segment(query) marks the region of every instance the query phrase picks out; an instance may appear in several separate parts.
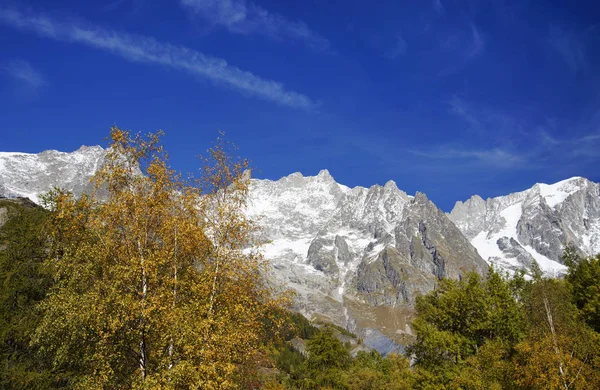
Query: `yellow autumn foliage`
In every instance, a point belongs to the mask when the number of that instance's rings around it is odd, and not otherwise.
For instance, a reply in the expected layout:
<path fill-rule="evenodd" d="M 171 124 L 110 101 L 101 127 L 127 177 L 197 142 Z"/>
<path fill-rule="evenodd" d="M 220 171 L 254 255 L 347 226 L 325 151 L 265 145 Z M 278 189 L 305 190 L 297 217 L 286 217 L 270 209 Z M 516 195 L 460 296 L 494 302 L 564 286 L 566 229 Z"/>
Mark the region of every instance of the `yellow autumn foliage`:
<path fill-rule="evenodd" d="M 111 143 L 103 166 L 94 178 L 96 191 L 91 195 L 77 198 L 57 190 L 49 197 L 48 206 L 53 212 L 47 227 L 51 248 L 46 266 L 56 283 L 42 306 L 43 319 L 36 332 L 34 342 L 53 358 L 56 367 L 71 373 L 73 387 L 87 389 L 123 388 L 208 389 L 229 389 L 239 387 L 241 373 L 252 372 L 253 358 L 264 339 L 273 337 L 280 324 L 276 313 L 289 302 L 285 294 L 265 280 L 266 263 L 258 254 L 246 249 L 253 243 L 256 227 L 243 213 L 249 182 L 246 161 L 232 157 L 222 139 L 210 150 L 197 179 L 185 179 L 168 167 L 168 157 L 160 143 L 161 133 L 141 136 L 113 127 L 111 131 Z"/>

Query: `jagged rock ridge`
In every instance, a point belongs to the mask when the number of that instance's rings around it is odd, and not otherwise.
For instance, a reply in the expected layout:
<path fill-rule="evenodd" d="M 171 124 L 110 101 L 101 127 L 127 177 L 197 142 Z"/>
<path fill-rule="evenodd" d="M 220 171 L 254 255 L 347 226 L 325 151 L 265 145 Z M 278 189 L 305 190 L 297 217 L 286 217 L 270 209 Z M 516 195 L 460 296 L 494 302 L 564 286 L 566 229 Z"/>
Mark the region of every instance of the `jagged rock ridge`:
<path fill-rule="evenodd" d="M 486 265 L 471 244 L 441 210 L 419 192 L 413 197 L 402 191 L 391 181 L 382 186 L 348 188 L 335 182 L 327 170 L 323 170 L 316 176 L 307 178 L 298 172 L 276 181 L 252 179 L 247 213 L 259 218 L 267 244 L 260 248 L 273 265 L 275 276 L 298 292 L 297 308 L 306 314 L 320 316 L 358 332 L 381 349 L 392 349 L 382 334 L 392 338 L 410 331 L 406 318 L 406 307 L 412 304 L 416 296 L 431 291 L 440 277 L 457 278 L 471 270 L 484 273 Z M 57 186 L 72 191 L 77 195 L 90 190 L 89 180 L 103 162 L 105 151 L 99 147 L 83 147 L 72 153 L 49 151 L 38 154 L 0 153 L 0 196 L 27 196 L 38 203 L 40 195 Z"/>
<path fill-rule="evenodd" d="M 104 160 L 105 152 L 101 146 L 83 147 L 74 152 L 68 153 L 50 150 L 37 154 L 4 152 L 0 152 L 0 196 L 9 197 L 26 197 L 39 204 L 40 202 L 39 196 L 50 191 L 56 186 L 78 195 L 92 189 L 90 179 L 102 164 Z"/>
<path fill-rule="evenodd" d="M 571 244 L 578 248 L 582 255 L 593 255 L 600 252 L 600 185 L 581 177 L 574 177 L 551 185 L 539 183 L 524 191 L 485 200 L 476 195 L 464 202 L 458 201 L 448 217 L 452 220 L 476 248 L 484 259 L 491 263 L 508 270 L 529 269 L 535 260 L 548 275 L 559 275 L 565 272 L 566 268 L 559 259 L 566 244 Z"/>
<path fill-rule="evenodd" d="M 391 336 L 389 328 L 378 317 L 376 308 L 386 308 L 388 317 L 400 316 L 402 308 L 413 303 L 416 296 L 432 290 L 440 277 L 458 278 L 472 270 L 483 273 L 488 267 L 469 242 L 450 220 L 422 192 L 410 197 L 391 181 L 384 186 L 376 185 L 369 188 L 357 187 L 351 189 L 335 182 L 327 170 L 323 170 L 316 176 L 308 178 L 297 172 L 277 181 L 252 180 L 248 213 L 259 218 L 266 239 L 272 240 L 262 248 L 265 256 L 271 260 L 278 277 L 298 292 L 298 308 L 308 314 L 314 313 L 324 315 L 336 323 L 364 330 L 374 328 Z M 400 325 L 400 333 L 408 330 L 405 323 Z"/>

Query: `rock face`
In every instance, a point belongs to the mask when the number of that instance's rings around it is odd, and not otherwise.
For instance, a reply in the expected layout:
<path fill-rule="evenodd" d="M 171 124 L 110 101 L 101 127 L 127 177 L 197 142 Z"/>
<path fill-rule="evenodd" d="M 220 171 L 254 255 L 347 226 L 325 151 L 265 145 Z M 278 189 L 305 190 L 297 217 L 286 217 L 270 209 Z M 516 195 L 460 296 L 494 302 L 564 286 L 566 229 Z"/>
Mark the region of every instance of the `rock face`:
<path fill-rule="evenodd" d="M 88 147 L 83 146 L 75 152 L 67 153 L 51 150 L 36 154 L 0 152 L 0 196 L 9 197 L 26 197 L 39 204 L 41 195 L 50 191 L 56 186 L 72 192 L 77 195 L 92 189 L 90 179 L 104 161 L 105 152 L 103 148 L 99 146 Z"/>
<path fill-rule="evenodd" d="M 507 270 L 529 269 L 535 260 L 545 273 L 552 275 L 558 275 L 565 272 L 566 267 L 561 264 L 560 256 L 566 244 L 571 244 L 577 247 L 583 255 L 593 255 L 600 252 L 600 185 L 579 176 L 550 185 L 538 183 L 528 190 L 485 200 L 476 195 L 465 202 L 457 202 L 449 217 L 477 249 L 483 258 L 489 262 Z"/>
<path fill-rule="evenodd" d="M 336 182 L 327 170 L 323 170 L 316 176 L 308 177 L 295 173 L 276 181 L 252 179 L 247 214 L 258 219 L 265 244 L 258 248 L 273 265 L 273 276 L 297 292 L 296 308 L 305 314 L 328 320 L 358 333 L 366 341 L 383 351 L 398 348 L 391 340 L 400 340 L 411 331 L 408 321 L 416 297 L 433 289 L 440 277 L 459 278 L 469 271 L 485 273 L 489 261 L 511 271 L 520 268 L 529 269 L 535 260 L 546 272 L 557 274 L 565 268 L 559 261 L 564 244 L 573 243 L 585 254 L 600 253 L 600 186 L 583 178 L 574 178 L 552 185 L 538 184 L 526 191 L 486 200 L 476 195 L 465 202 L 458 202 L 450 214 L 440 211 L 422 192 L 410 197 L 391 181 L 382 186 L 349 188 Z M 28 197 L 39 204 L 41 194 L 58 187 L 80 194 L 91 190 L 90 179 L 104 161 L 105 151 L 100 147 L 83 147 L 72 153 L 49 151 L 38 154 L 0 153 L 0 197 Z"/>
<path fill-rule="evenodd" d="M 440 277 L 458 278 L 470 271 L 485 272 L 487 265 L 457 227 L 424 194 L 418 193 L 413 197 L 398 189 L 392 180 L 384 186 L 375 185 L 370 188 L 356 187 L 352 189 L 337 183 L 326 170 L 313 177 L 304 177 L 298 172 L 276 181 L 252 180 L 248 213 L 259 220 L 268 243 L 260 249 L 272 263 L 280 280 L 298 292 L 297 307 L 306 314 L 316 314 L 367 336 L 382 333 L 389 337 L 411 332 L 405 324 L 393 323 L 389 330 L 386 322 L 395 316 L 404 317 L 406 307 L 412 305 L 417 295 L 431 291 Z M 378 307 L 388 310 L 384 320 L 378 316 Z"/>

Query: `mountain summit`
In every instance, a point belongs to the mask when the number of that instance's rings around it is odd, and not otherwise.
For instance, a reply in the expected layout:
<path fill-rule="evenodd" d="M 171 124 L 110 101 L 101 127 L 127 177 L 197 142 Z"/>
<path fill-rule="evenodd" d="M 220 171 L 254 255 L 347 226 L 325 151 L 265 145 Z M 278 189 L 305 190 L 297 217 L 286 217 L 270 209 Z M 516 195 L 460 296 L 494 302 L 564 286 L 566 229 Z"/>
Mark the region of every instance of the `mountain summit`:
<path fill-rule="evenodd" d="M 92 189 L 89 181 L 104 161 L 105 151 L 101 146 L 82 146 L 77 150 L 71 153 L 60 152 L 55 150 L 49 150 L 36 154 L 12 152 L 0 152 L 0 196 L 9 197 L 26 197 L 39 204 L 40 200 L 39 196 L 50 191 L 56 186 L 72 192 L 78 195 Z"/>
<path fill-rule="evenodd" d="M 392 341 L 411 331 L 406 320 L 416 296 L 432 291 L 440 278 L 462 278 L 469 270 L 484 274 L 490 263 L 507 270 L 530 269 L 535 260 L 546 273 L 558 275 L 565 270 L 559 258 L 566 244 L 572 243 L 584 254 L 600 253 L 600 185 L 578 177 L 550 185 L 538 184 L 525 191 L 485 200 L 476 195 L 464 202 L 457 202 L 451 213 L 445 214 L 421 192 L 412 196 L 399 189 L 395 182 L 389 181 L 383 186 L 349 188 L 336 182 L 327 169 L 314 176 L 305 176 L 298 172 L 275 181 L 252 179 L 246 213 L 259 221 L 264 245 L 258 248 L 273 265 L 273 276 L 297 292 L 296 308 L 307 315 L 329 320 L 359 333 L 367 344 L 385 352 L 394 348 Z M 39 204 L 40 195 L 56 187 L 71 191 L 77 195 L 91 190 L 90 179 L 104 161 L 105 151 L 100 147 L 82 147 L 73 153 L 48 151 L 37 154 L 15 153 L 0 153 L 0 197 L 28 197 Z"/>
<path fill-rule="evenodd" d="M 260 249 L 273 264 L 277 277 L 298 292 L 297 307 L 307 314 L 319 314 L 336 323 L 355 329 L 378 330 L 393 338 L 398 327 L 410 331 L 404 322 L 405 308 L 413 303 L 416 297 L 433 289 L 440 277 L 460 278 L 468 271 L 485 272 L 487 265 L 469 242 L 447 216 L 421 193 L 413 197 L 400 190 L 392 180 L 384 186 L 376 185 L 369 188 L 360 187 L 350 188 L 337 183 L 326 170 L 308 178 L 296 172 L 277 181 L 254 179 L 251 184 L 248 214 L 257 218 L 263 229 L 264 239 L 270 241 Z M 388 334 L 386 322 L 395 324 L 394 334 Z"/>
<path fill-rule="evenodd" d="M 561 262 L 560 257 L 566 244 L 571 244 L 578 248 L 583 255 L 593 255 L 600 252 L 600 185 L 581 177 L 575 177 L 553 184 L 538 183 L 528 190 L 485 200 L 476 195 L 464 202 L 457 202 L 449 217 L 477 249 L 481 256 L 488 262 L 509 270 L 529 269 L 534 259 L 546 273 L 557 275 L 565 272 L 566 268 Z"/>

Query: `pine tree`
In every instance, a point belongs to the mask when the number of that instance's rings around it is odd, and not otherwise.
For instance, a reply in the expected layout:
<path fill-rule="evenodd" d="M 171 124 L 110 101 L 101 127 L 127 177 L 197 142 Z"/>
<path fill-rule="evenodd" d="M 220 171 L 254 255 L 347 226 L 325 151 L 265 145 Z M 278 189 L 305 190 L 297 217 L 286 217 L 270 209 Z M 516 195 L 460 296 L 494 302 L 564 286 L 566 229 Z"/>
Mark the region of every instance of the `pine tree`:
<path fill-rule="evenodd" d="M 580 258 L 578 257 L 574 260 L 572 255 L 565 253 L 565 258 L 569 260 L 565 263 L 570 267 L 566 279 L 572 295 L 573 301 L 579 310 L 584 319 L 596 332 L 600 332 L 600 255 L 588 258 Z"/>
<path fill-rule="evenodd" d="M 302 383 L 302 388 L 314 389 L 329 388 L 343 389 L 347 387 L 347 375 L 346 371 L 349 367 L 351 362 L 351 357 L 349 351 L 335 335 L 331 328 L 326 326 L 313 337 L 307 344 L 308 357 L 305 362 L 306 377 Z"/>
<path fill-rule="evenodd" d="M 485 279 L 474 273 L 467 274 L 461 281 L 442 279 L 435 291 L 417 299 L 417 313 L 413 325 L 417 337 L 415 343 L 409 347 L 409 352 L 415 357 L 416 376 L 423 378 L 416 381 L 424 387 L 441 388 L 452 385 L 456 387 L 477 388 L 510 387 L 512 366 L 503 363 L 509 360 L 514 351 L 514 346 L 524 338 L 526 327 L 522 305 L 516 298 L 523 288 L 519 278 L 514 283 L 503 278 L 491 267 Z"/>

